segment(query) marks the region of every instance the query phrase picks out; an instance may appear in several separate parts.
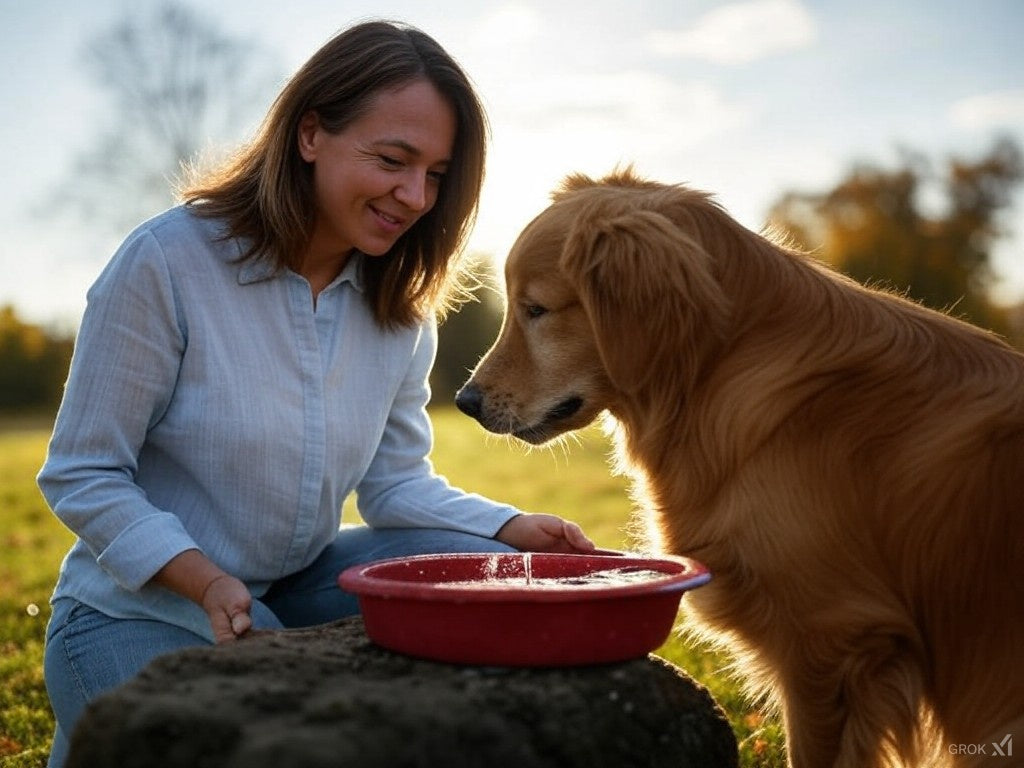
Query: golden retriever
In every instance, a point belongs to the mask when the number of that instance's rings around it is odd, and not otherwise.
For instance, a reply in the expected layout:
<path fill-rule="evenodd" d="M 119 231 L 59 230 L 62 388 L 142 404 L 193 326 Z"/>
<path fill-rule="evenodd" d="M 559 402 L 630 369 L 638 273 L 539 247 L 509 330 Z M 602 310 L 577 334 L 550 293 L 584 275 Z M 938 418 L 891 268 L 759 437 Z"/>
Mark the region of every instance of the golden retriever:
<path fill-rule="evenodd" d="M 864 288 L 802 255 L 740 226 L 704 193 L 644 180 L 627 169 L 600 180 L 571 176 L 518 238 L 506 262 L 507 307 L 500 336 L 457 396 L 457 405 L 488 429 L 537 444 L 587 424 L 603 411 L 611 415 L 621 463 L 635 479 L 638 505 L 648 513 L 653 547 L 707 563 L 715 578 L 685 600 L 700 632 L 729 646 L 753 690 L 778 701 L 784 720 L 790 764 L 795 768 L 972 763 L 971 754 L 994 759 L 1014 735 L 1024 745 L 1024 357 L 987 332 L 888 293 Z"/>

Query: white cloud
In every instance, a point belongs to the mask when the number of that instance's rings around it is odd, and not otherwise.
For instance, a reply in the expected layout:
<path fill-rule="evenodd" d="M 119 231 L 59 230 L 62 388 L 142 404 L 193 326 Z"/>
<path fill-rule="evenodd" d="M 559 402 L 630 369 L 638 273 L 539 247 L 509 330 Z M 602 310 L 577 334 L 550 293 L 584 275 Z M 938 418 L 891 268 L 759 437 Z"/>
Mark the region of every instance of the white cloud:
<path fill-rule="evenodd" d="M 988 130 L 1024 126 L 1024 89 L 1016 89 L 977 95 L 959 100 L 950 107 L 949 114 L 954 127 L 969 130 Z"/>
<path fill-rule="evenodd" d="M 690 27 L 672 31 L 661 30 L 650 33 L 649 42 L 654 51 L 662 55 L 697 58 L 720 64 L 733 65 L 743 64 L 784 51 L 802 48 L 814 42 L 817 33 L 814 19 L 798 0 L 750 0 L 716 8 L 701 17 Z"/>
<path fill-rule="evenodd" d="M 698 82 L 682 82 L 657 73 L 639 70 L 602 73 L 564 72 L 548 81 L 519 81 L 503 94 L 502 109 L 507 110 L 504 116 L 532 132 L 547 133 L 573 143 L 601 144 L 599 140 L 617 137 L 624 146 L 651 145 L 690 146 L 708 135 L 735 125 L 746 112 L 740 107 L 729 104 L 714 87 Z"/>
<path fill-rule="evenodd" d="M 499 6 L 490 11 L 475 25 L 474 34 L 484 41 L 500 41 L 503 48 L 511 49 L 536 38 L 542 25 L 541 15 L 535 8 L 521 3 L 507 3 Z"/>

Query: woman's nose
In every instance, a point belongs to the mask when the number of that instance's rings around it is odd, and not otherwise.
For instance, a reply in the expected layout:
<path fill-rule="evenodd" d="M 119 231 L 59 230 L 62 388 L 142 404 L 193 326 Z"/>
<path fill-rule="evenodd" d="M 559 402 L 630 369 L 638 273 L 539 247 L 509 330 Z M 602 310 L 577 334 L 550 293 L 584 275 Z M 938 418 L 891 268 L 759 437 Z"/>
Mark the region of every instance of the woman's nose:
<path fill-rule="evenodd" d="M 416 173 L 409 173 L 395 189 L 395 198 L 413 212 L 422 212 L 427 208 L 429 203 L 428 182 L 426 174 Z"/>

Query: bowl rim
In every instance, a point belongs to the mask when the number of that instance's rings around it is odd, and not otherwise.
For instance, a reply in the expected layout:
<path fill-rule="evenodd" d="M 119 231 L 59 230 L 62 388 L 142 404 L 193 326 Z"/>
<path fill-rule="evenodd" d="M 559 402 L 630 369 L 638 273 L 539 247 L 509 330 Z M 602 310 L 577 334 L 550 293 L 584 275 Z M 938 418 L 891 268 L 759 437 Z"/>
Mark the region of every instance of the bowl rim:
<path fill-rule="evenodd" d="M 338 576 L 338 583 L 341 588 L 358 596 L 448 603 L 457 602 L 505 603 L 512 602 L 553 603 L 588 602 L 618 598 L 660 595 L 683 592 L 707 583 L 711 578 L 711 572 L 701 563 L 688 557 L 660 555 L 655 557 L 638 554 L 604 550 L 597 553 L 442 553 L 389 558 L 349 567 Z M 621 585 L 580 588 L 569 586 L 564 588 L 548 587 L 541 589 L 514 586 L 498 589 L 479 589 L 471 586 L 384 578 L 373 575 L 373 570 L 401 563 L 413 566 L 418 562 L 434 562 L 440 560 L 465 560 L 519 554 L 542 558 L 574 558 L 608 560 L 609 569 L 627 565 L 672 567 L 677 572 L 665 572 L 665 578 Z"/>

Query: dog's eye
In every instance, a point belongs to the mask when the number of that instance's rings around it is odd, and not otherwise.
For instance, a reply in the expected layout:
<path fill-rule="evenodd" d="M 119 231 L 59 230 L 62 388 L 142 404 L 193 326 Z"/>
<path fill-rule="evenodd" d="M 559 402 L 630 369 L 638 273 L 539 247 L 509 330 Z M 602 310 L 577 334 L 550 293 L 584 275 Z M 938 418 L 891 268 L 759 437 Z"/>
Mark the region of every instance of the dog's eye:
<path fill-rule="evenodd" d="M 528 318 L 534 319 L 546 314 L 548 310 L 543 306 L 536 304 L 527 304 L 524 308 L 525 313 Z"/>

